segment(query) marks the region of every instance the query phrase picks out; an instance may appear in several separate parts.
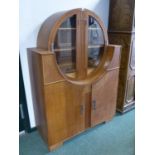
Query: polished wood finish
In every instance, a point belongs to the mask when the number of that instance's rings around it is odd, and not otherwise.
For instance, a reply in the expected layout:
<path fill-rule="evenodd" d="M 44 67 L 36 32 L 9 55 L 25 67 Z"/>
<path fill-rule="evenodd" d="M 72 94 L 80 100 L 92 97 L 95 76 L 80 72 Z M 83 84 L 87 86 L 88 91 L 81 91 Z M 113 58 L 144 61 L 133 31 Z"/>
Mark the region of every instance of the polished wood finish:
<path fill-rule="evenodd" d="M 73 85 L 65 81 L 66 82 L 61 82 L 45 86 L 44 88 L 45 94 L 45 101 L 47 108 L 46 112 L 49 119 L 47 120 L 47 124 L 49 124 L 48 133 L 49 139 L 49 143 L 50 145 L 55 144 L 66 139 L 68 138 L 66 137 L 70 137 L 84 129 L 85 122 L 84 121 L 84 111 L 83 90 L 83 86 L 81 86 Z"/>
<path fill-rule="evenodd" d="M 29 63 L 33 96 L 33 100 L 35 111 L 36 122 L 41 135 L 45 140 L 50 150 L 54 149 L 68 139 L 82 132 L 91 127 L 103 122 L 111 120 L 115 113 L 116 107 L 117 89 L 121 46 L 113 45 L 109 45 L 107 33 L 103 23 L 99 17 L 89 10 L 77 9 L 56 14 L 48 18 L 42 26 L 38 35 L 37 47 L 35 48 L 28 49 Z M 64 42 L 59 42 L 62 38 L 56 38 L 58 31 L 72 31 L 72 29 L 76 30 L 76 42 L 75 47 L 76 61 L 75 59 L 76 67 L 74 71 L 69 69 L 66 73 L 61 67 L 70 63 L 69 52 L 65 56 L 64 51 L 73 52 L 66 50 L 66 47 L 63 48 L 55 47 L 55 37 L 58 44 L 60 47 Z M 88 33 L 90 32 L 88 26 L 89 16 L 92 16 L 100 26 L 103 36 L 105 42 L 101 45 L 88 45 Z M 93 67 L 88 66 L 88 52 L 90 48 L 101 48 L 100 51 L 103 55 L 99 55 L 99 62 L 97 66 Z M 76 28 L 61 27 L 62 23 L 75 14 L 76 20 Z M 72 43 L 67 43 L 71 48 Z M 61 66 L 59 61 L 63 59 L 62 63 Z M 95 27 L 92 29 L 98 33 Z M 61 59 L 57 58 L 61 55 Z"/>
<path fill-rule="evenodd" d="M 44 85 L 43 75 L 42 62 L 41 58 L 42 59 L 41 55 L 36 52 L 38 51 L 39 53 L 39 49 L 28 49 L 28 53 L 29 67 L 31 83 L 32 94 L 33 98 L 34 108 L 36 124 L 38 129 L 41 134 L 42 137 L 47 144 L 48 142 L 48 138 L 47 133 L 48 129 L 47 125 L 47 121 L 45 105 L 43 104 L 44 100 Z M 32 52 L 33 51 L 35 52 Z"/>
<path fill-rule="evenodd" d="M 92 105 L 91 112 L 91 126 L 97 125 L 98 124 L 102 122 L 110 120 L 114 116 L 116 107 L 117 94 L 114 92 L 117 92 L 117 79 L 119 71 L 117 68 L 116 70 L 112 71 L 110 71 L 106 74 L 105 75 L 102 79 L 92 85 L 92 101 L 91 107 Z M 111 82 L 109 82 L 109 79 L 111 79 Z M 110 95 L 113 94 L 113 96 Z M 104 98 L 104 103 L 103 101 Z"/>
<path fill-rule="evenodd" d="M 135 0 L 111 0 L 110 3 L 109 27 L 109 42 L 113 44 L 117 44 L 122 45 L 121 64 L 119 76 L 118 94 L 117 105 L 117 110 L 123 113 L 133 108 L 134 108 L 135 104 L 135 49 L 134 45 L 135 39 L 135 34 L 134 29 L 135 31 L 134 24 L 134 10 Z"/>

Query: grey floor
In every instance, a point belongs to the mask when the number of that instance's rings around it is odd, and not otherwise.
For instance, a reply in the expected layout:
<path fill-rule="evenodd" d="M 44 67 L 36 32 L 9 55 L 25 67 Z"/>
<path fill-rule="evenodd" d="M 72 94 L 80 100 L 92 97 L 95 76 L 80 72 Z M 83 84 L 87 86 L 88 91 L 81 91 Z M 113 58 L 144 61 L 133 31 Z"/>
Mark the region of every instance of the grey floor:
<path fill-rule="evenodd" d="M 118 114 L 109 122 L 108 123 L 99 125 L 73 138 L 65 142 L 63 146 L 54 151 L 50 152 L 48 151 L 46 146 L 42 139 L 37 131 L 30 133 L 32 134 L 27 134 L 20 136 L 19 140 L 19 144 L 20 150 L 19 148 L 20 155 L 134 155 L 135 145 L 135 111 L 133 110 L 123 115 Z"/>

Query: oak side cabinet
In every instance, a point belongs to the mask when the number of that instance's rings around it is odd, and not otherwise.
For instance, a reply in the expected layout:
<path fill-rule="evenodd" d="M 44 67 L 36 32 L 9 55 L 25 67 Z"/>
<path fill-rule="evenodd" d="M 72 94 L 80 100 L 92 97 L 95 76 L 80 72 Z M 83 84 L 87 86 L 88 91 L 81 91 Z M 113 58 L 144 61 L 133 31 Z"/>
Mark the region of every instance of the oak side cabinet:
<path fill-rule="evenodd" d="M 98 124 L 111 120 L 115 114 L 116 108 L 117 93 L 120 57 L 121 46 L 117 45 L 110 45 L 108 42 L 108 38 L 107 31 L 101 19 L 96 14 L 89 10 L 85 9 L 73 9 L 73 10 L 56 13 L 45 20 L 39 31 L 37 41 L 37 47 L 28 49 L 28 53 L 31 81 L 36 122 L 39 131 L 48 146 L 49 150 L 52 150 L 62 144 L 66 140 Z"/>
<path fill-rule="evenodd" d="M 121 112 L 122 113 L 126 112 L 134 108 L 135 106 L 135 27 L 134 20 L 135 22 L 134 14 L 134 10 L 135 0 L 111 0 L 110 3 L 109 27 L 108 32 L 109 30 L 109 42 L 113 44 L 117 44 L 122 45 L 121 60 L 120 70 L 119 77 L 118 93 L 117 106 L 117 110 Z"/>

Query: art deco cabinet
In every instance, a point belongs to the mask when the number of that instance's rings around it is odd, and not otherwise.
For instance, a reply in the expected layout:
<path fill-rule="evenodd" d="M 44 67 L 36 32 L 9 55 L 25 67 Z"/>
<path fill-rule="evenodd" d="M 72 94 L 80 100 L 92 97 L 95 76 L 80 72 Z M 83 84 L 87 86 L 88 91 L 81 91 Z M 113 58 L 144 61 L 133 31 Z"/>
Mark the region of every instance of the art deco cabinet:
<path fill-rule="evenodd" d="M 134 25 L 135 27 L 134 20 L 134 9 L 135 1 L 133 0 L 111 0 L 110 3 L 109 27 L 109 42 L 113 44 L 117 44 L 122 45 L 121 60 L 119 79 L 118 93 L 117 108 L 118 111 L 122 112 L 122 113 L 134 108 L 135 104 L 135 30 Z"/>
<path fill-rule="evenodd" d="M 63 143 L 66 140 L 89 128 L 101 123 L 111 120 L 115 113 L 116 107 L 117 92 L 120 56 L 120 51 L 121 47 L 116 45 L 110 45 L 108 42 L 107 32 L 102 21 L 97 15 L 90 11 L 85 9 L 75 9 L 70 11 L 60 12 L 55 14 L 47 18 L 40 29 L 37 40 L 37 47 L 35 48 L 28 49 L 29 62 L 34 105 L 36 122 L 40 133 L 43 138 L 48 145 L 49 149 L 51 150 Z"/>

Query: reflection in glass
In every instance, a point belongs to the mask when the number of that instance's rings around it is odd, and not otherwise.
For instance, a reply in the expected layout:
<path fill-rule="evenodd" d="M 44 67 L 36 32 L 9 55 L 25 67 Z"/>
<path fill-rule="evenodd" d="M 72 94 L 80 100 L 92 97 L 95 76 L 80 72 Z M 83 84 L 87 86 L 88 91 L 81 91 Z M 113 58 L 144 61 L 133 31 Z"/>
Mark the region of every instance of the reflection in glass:
<path fill-rule="evenodd" d="M 55 53 L 56 55 L 57 62 L 62 72 L 65 73 L 75 72 L 75 60 L 76 62 L 75 58 L 76 60 L 75 50 L 71 50 L 73 51 L 69 51 L 57 52 Z"/>
<path fill-rule="evenodd" d="M 103 54 L 104 48 L 104 37 L 103 32 L 100 26 L 94 17 L 90 16 L 89 15 L 89 19 L 88 36 L 88 70 L 92 70 L 87 72 L 89 73 L 88 74 L 92 71 L 93 71 L 93 68 L 96 68 L 98 65 Z"/>
<path fill-rule="evenodd" d="M 99 47 L 101 48 L 92 48 L 88 49 L 88 61 L 89 59 L 88 63 L 88 67 L 97 67 L 99 63 L 99 60 L 102 55 L 101 56 L 103 48 L 104 47 Z"/>
<path fill-rule="evenodd" d="M 61 24 L 61 28 L 76 28 L 76 15 L 73 15 L 73 16 L 69 18 Z"/>

